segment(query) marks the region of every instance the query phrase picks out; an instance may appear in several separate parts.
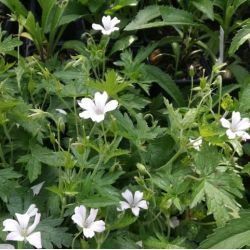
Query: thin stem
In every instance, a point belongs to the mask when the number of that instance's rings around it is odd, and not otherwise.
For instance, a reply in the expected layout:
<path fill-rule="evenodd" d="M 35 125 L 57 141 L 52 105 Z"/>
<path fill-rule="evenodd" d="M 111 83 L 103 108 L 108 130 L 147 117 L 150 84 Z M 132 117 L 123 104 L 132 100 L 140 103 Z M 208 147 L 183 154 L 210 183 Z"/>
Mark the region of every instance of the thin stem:
<path fill-rule="evenodd" d="M 184 149 L 182 148 L 180 148 L 173 156 L 168 162 L 156 170 L 158 171 L 166 168 L 170 166 L 183 152 L 184 154 Z"/>
<path fill-rule="evenodd" d="M 9 142 L 10 146 L 11 153 L 10 162 L 11 166 L 13 163 L 13 145 L 11 137 L 9 133 L 8 129 L 7 129 L 5 124 L 3 124 L 3 126 L 4 132 Z"/>
<path fill-rule="evenodd" d="M 190 107 L 192 100 L 193 90 L 193 86 L 194 80 L 193 82 L 194 79 L 192 75 L 191 77 L 191 89 L 190 94 L 188 107 Z"/>
<path fill-rule="evenodd" d="M 94 177 L 100 165 L 103 160 L 103 158 L 104 158 L 102 154 L 100 154 L 99 157 L 99 159 L 91 175 L 91 177 Z"/>
<path fill-rule="evenodd" d="M 220 108 L 221 104 L 222 92 L 222 81 L 219 81 L 219 94 L 218 109 L 218 114 L 220 114 L 220 110 L 221 106 Z"/>
<path fill-rule="evenodd" d="M 80 236 L 82 233 L 82 231 L 81 231 L 77 234 L 76 235 L 73 239 L 72 243 L 71 248 L 74 249 L 75 241 L 79 235 Z"/>
<path fill-rule="evenodd" d="M 78 122 L 78 116 L 76 108 L 76 97 L 74 97 L 74 106 L 75 120 L 76 131 L 77 137 L 78 139 L 79 135 Z"/>
<path fill-rule="evenodd" d="M 107 145 L 107 140 L 105 131 L 103 122 L 101 122 L 101 125 L 104 139 L 105 145 Z"/>

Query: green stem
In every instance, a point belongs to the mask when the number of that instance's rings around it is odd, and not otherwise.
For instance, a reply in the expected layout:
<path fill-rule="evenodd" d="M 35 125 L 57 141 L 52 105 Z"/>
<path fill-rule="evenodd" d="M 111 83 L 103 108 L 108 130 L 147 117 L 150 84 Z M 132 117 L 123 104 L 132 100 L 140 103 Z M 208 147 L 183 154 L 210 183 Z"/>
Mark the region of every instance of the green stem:
<path fill-rule="evenodd" d="M 166 168 L 171 166 L 171 165 L 181 154 L 185 152 L 186 151 L 182 148 L 180 148 L 173 156 L 168 162 L 156 170 L 158 171 Z"/>
<path fill-rule="evenodd" d="M 94 177 L 100 165 L 103 160 L 103 158 L 104 158 L 102 154 L 100 154 L 99 157 L 99 159 L 91 175 L 91 177 Z"/>
<path fill-rule="evenodd" d="M 218 108 L 218 114 L 220 114 L 221 99 L 222 97 L 222 81 L 219 81 L 219 95 Z"/>
<path fill-rule="evenodd" d="M 10 165 L 13 165 L 13 145 L 11 137 L 8 130 L 5 125 L 4 123 L 3 126 L 4 132 L 9 142 L 10 146 L 11 154 L 10 161 Z"/>
<path fill-rule="evenodd" d="M 81 231 L 77 234 L 76 235 L 73 239 L 72 243 L 71 248 L 74 249 L 75 241 L 79 235 L 80 236 L 82 233 L 82 231 Z"/>
<path fill-rule="evenodd" d="M 74 106 L 75 120 L 76 131 L 77 137 L 78 139 L 79 135 L 78 122 L 78 116 L 76 108 L 76 97 L 74 97 Z"/>
<path fill-rule="evenodd" d="M 23 249 L 24 247 L 24 241 L 18 241 L 17 244 L 17 248 L 19 249 Z"/>
<path fill-rule="evenodd" d="M 191 80 L 191 89 L 190 94 L 188 107 L 190 107 L 192 101 L 193 89 L 193 79 L 194 79 L 192 75 Z"/>

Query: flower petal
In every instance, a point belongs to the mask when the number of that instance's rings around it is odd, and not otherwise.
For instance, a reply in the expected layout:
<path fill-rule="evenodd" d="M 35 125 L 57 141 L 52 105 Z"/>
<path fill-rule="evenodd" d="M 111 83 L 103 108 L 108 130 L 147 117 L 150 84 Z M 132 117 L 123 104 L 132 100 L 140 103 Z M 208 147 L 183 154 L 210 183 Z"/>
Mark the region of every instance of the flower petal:
<path fill-rule="evenodd" d="M 130 204 L 128 204 L 128 203 L 124 201 L 120 201 L 119 203 L 120 205 L 117 209 L 117 211 L 123 211 L 129 208 L 130 208 Z"/>
<path fill-rule="evenodd" d="M 16 216 L 18 221 L 21 228 L 26 229 L 28 225 L 29 221 L 31 217 L 30 218 L 29 214 L 25 214 L 27 213 L 23 214 L 15 213 Z"/>
<path fill-rule="evenodd" d="M 131 208 L 132 212 L 135 216 L 138 216 L 139 214 L 140 208 L 138 207 L 135 207 Z"/>
<path fill-rule="evenodd" d="M 24 241 L 24 237 L 18 232 L 12 232 L 8 234 L 6 238 L 6 240 L 17 241 Z"/>
<path fill-rule="evenodd" d="M 141 199 L 142 201 L 143 196 L 143 192 L 137 191 L 136 191 L 134 195 L 134 204 L 137 204 Z"/>
<path fill-rule="evenodd" d="M 3 225 L 4 227 L 3 231 L 19 231 L 20 229 L 20 227 L 17 221 L 12 219 L 7 219 L 3 221 Z"/>
<path fill-rule="evenodd" d="M 231 127 L 231 123 L 226 119 L 225 118 L 221 118 L 220 121 L 223 127 L 226 128 L 230 128 Z"/>
<path fill-rule="evenodd" d="M 86 207 L 83 205 L 79 206 L 77 206 L 74 210 L 75 214 L 71 217 L 74 222 L 75 223 L 79 226 L 83 228 L 84 226 L 84 225 L 86 218 Z"/>
<path fill-rule="evenodd" d="M 236 133 L 234 132 L 230 129 L 229 128 L 226 132 L 227 135 L 229 139 L 235 139 L 236 137 Z"/>
<path fill-rule="evenodd" d="M 90 228 L 83 228 L 83 233 L 86 238 L 91 238 L 95 235 L 94 231 Z"/>
<path fill-rule="evenodd" d="M 112 27 L 116 26 L 119 22 L 120 24 L 120 20 L 116 17 L 114 17 L 111 21 L 111 23 Z M 118 27 L 118 29 L 119 29 L 119 28 Z"/>
<path fill-rule="evenodd" d="M 244 118 L 238 123 L 237 128 L 237 130 L 246 130 L 250 128 L 250 123 L 248 118 Z"/>
<path fill-rule="evenodd" d="M 87 219 L 86 220 L 86 224 L 90 225 L 92 223 L 95 221 L 98 211 L 98 209 L 92 209 L 91 208 L 90 213 Z"/>
<path fill-rule="evenodd" d="M 34 196 L 39 194 L 39 193 L 45 182 L 46 181 L 44 181 L 40 183 L 31 187 L 31 188 L 33 192 L 33 194 Z"/>
<path fill-rule="evenodd" d="M 79 102 L 78 100 L 78 105 L 83 109 L 93 112 L 94 112 L 95 108 L 95 105 L 93 101 L 89 98 L 82 98 Z"/>
<path fill-rule="evenodd" d="M 148 209 L 148 202 L 146 200 L 142 200 L 138 202 L 137 205 L 139 207 L 144 209 Z"/>
<path fill-rule="evenodd" d="M 108 102 L 105 106 L 104 111 L 105 113 L 116 109 L 118 105 L 118 102 L 116 100 L 112 100 Z"/>
<path fill-rule="evenodd" d="M 36 232 L 31 234 L 27 237 L 26 238 L 26 239 L 29 243 L 37 248 L 42 248 L 41 239 L 41 234 L 40 232 Z"/>
<path fill-rule="evenodd" d="M 95 232 L 103 232 L 105 229 L 105 222 L 103 220 L 100 220 L 96 221 L 91 224 L 90 229 L 91 229 Z"/>
<path fill-rule="evenodd" d="M 105 116 L 104 114 L 92 114 L 91 117 L 92 120 L 98 123 L 104 120 Z"/>
<path fill-rule="evenodd" d="M 40 221 L 41 214 L 39 213 L 38 212 L 35 216 L 35 217 L 34 221 L 32 225 L 28 227 L 27 232 L 28 235 L 32 233 L 35 229 L 39 223 Z"/>
<path fill-rule="evenodd" d="M 105 30 L 110 29 L 111 22 L 111 18 L 108 14 L 108 16 L 103 16 L 102 19 L 102 23 Z"/>
<path fill-rule="evenodd" d="M 35 216 L 38 211 L 38 209 L 37 209 L 35 204 L 31 204 L 25 214 L 31 217 Z"/>
<path fill-rule="evenodd" d="M 94 97 L 96 108 L 98 111 L 98 113 L 104 113 L 105 104 L 106 104 L 108 97 L 107 93 L 106 92 L 105 90 L 102 94 L 100 92 L 96 92 Z"/>
<path fill-rule="evenodd" d="M 123 198 L 131 205 L 133 202 L 134 201 L 132 192 L 131 191 L 127 189 L 126 191 L 122 193 Z"/>
<path fill-rule="evenodd" d="M 92 25 L 92 29 L 97 30 L 102 30 L 100 31 L 104 30 L 103 26 L 102 26 L 99 24 L 93 23 Z"/>
<path fill-rule="evenodd" d="M 240 112 L 237 112 L 233 111 L 232 114 L 232 128 L 237 129 L 238 123 L 240 122 L 241 118 Z"/>
<path fill-rule="evenodd" d="M 80 113 L 79 112 L 79 116 L 84 119 L 88 119 L 92 117 L 91 116 L 94 114 L 92 112 L 88 111 L 84 111 Z"/>

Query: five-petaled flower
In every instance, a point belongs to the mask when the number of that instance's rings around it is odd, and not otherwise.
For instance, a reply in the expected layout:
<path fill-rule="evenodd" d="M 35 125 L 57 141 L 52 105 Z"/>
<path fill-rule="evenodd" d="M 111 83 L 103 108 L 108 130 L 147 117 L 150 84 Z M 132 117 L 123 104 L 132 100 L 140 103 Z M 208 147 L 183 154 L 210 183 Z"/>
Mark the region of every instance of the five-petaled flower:
<path fill-rule="evenodd" d="M 83 231 L 83 233 L 86 238 L 92 238 L 95 234 L 95 232 L 103 232 L 105 229 L 105 222 L 102 220 L 95 221 L 98 211 L 98 209 L 91 209 L 89 215 L 88 215 L 86 207 L 83 205 L 82 205 L 75 207 L 75 211 L 74 209 L 75 214 L 71 217 L 75 224 L 76 223 Z"/>
<path fill-rule="evenodd" d="M 99 24 L 94 23 L 92 24 L 92 28 L 95 30 L 101 30 L 102 34 L 105 35 L 109 35 L 113 32 L 119 30 L 119 28 L 115 26 L 121 21 L 117 18 L 115 16 L 112 20 L 109 15 L 107 16 L 103 16 L 102 18 L 102 22 L 103 26 Z"/>
<path fill-rule="evenodd" d="M 78 103 L 81 108 L 86 110 L 79 114 L 80 118 L 87 119 L 91 118 L 93 122 L 99 122 L 103 121 L 105 117 L 105 113 L 116 109 L 118 105 L 118 103 L 116 100 L 112 100 L 108 102 L 107 103 L 108 96 L 106 92 L 105 91 L 101 94 L 100 92 L 96 92 L 94 97 L 94 101 L 89 98 L 82 98 Z"/>
<path fill-rule="evenodd" d="M 17 220 L 11 219 L 7 219 L 3 221 L 3 225 L 4 227 L 3 231 L 7 231 L 9 232 L 6 238 L 6 240 L 16 241 L 20 241 L 29 242 L 29 243 L 37 248 L 42 248 L 41 241 L 41 233 L 39 232 L 33 232 L 39 223 L 41 214 L 37 212 L 39 211 L 33 203 L 24 214 L 15 213 Z M 33 223 L 33 224 L 29 225 L 30 219 L 35 216 Z"/>
<path fill-rule="evenodd" d="M 195 150 L 200 151 L 200 148 L 202 144 L 202 139 L 203 138 L 199 137 L 196 139 L 189 139 L 189 141 L 192 146 Z"/>
<path fill-rule="evenodd" d="M 143 192 L 137 191 L 136 191 L 134 195 L 133 195 L 131 191 L 127 189 L 126 191 L 122 193 L 123 198 L 127 201 L 120 201 L 120 207 L 117 208 L 118 211 L 123 211 L 127 209 L 131 209 L 133 214 L 136 216 L 139 216 L 140 209 L 148 209 L 148 204 L 146 200 L 143 200 Z"/>
<path fill-rule="evenodd" d="M 246 130 L 250 128 L 250 122 L 248 118 L 242 118 L 241 120 L 241 116 L 239 112 L 232 111 L 232 117 L 231 122 L 228 120 L 224 118 L 221 118 L 220 121 L 223 127 L 227 128 L 227 129 L 226 133 L 229 139 L 234 139 L 237 137 L 238 137 L 242 140 L 247 141 L 245 140 L 250 139 L 250 135 L 244 130 Z"/>

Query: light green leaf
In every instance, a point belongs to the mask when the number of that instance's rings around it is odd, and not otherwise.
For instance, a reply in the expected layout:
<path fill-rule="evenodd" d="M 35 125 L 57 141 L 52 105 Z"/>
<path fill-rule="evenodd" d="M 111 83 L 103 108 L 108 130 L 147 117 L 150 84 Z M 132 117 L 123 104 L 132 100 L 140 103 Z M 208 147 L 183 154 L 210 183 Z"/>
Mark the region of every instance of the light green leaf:
<path fill-rule="evenodd" d="M 133 35 L 129 35 L 129 36 L 124 37 L 116 41 L 112 47 L 112 49 L 110 53 L 110 55 L 114 54 L 115 52 L 124 50 L 130 46 L 133 42 L 137 40 L 137 37 Z"/>
<path fill-rule="evenodd" d="M 128 24 L 125 28 L 126 31 L 133 30 L 142 29 L 146 27 L 146 28 L 155 27 L 153 23 L 147 23 L 150 21 L 161 15 L 159 8 L 157 5 L 152 5 L 148 6 L 138 12 L 134 20 Z"/>
<path fill-rule="evenodd" d="M 53 248 L 53 246 L 55 246 L 60 249 L 64 247 L 69 248 L 71 244 L 72 240 L 72 236 L 71 234 L 66 232 L 68 228 L 64 227 L 58 227 L 62 224 L 63 220 L 61 219 L 46 218 L 42 220 L 41 221 L 36 229 L 36 230 L 41 232 L 42 244 L 43 248 L 48 249 Z"/>
<path fill-rule="evenodd" d="M 246 246 L 250 246 L 250 212 L 249 210 L 245 210 L 240 213 L 240 218 L 229 221 L 224 227 L 217 228 L 214 232 L 213 234 L 209 235 L 207 239 L 200 244 L 199 248 L 202 249 L 240 249 L 245 247 Z"/>
<path fill-rule="evenodd" d="M 250 24 L 243 26 L 237 33 L 234 37 L 233 39 L 228 53 L 232 56 L 238 49 L 243 43 L 250 39 Z"/>
<path fill-rule="evenodd" d="M 250 97 L 250 84 L 248 84 L 245 88 L 241 89 L 240 93 L 239 102 L 239 111 L 243 113 L 244 112 L 248 111 L 250 108 L 250 101 L 249 103 Z"/>
<path fill-rule="evenodd" d="M 192 3 L 195 7 L 206 15 L 209 19 L 214 20 L 213 3 L 211 0 L 193 0 Z"/>
<path fill-rule="evenodd" d="M 179 106 L 183 106 L 184 104 L 184 99 L 182 94 L 178 87 L 168 74 L 167 74 L 160 69 L 155 66 L 149 65 L 144 65 L 143 70 L 144 74 L 144 78 L 148 80 L 148 81 L 155 82 L 164 90 L 171 96 L 178 105 Z"/>
<path fill-rule="evenodd" d="M 128 226 L 136 221 L 137 217 L 136 217 L 133 215 L 126 213 L 122 216 L 123 217 L 117 219 L 114 224 L 109 225 L 108 228 L 110 230 L 114 230 L 123 228 Z"/>
<path fill-rule="evenodd" d="M 179 9 L 167 6 L 162 6 L 158 8 L 160 8 L 160 12 L 164 21 L 165 25 L 196 25 L 196 24 L 193 20 L 192 14 L 184 10 Z"/>

